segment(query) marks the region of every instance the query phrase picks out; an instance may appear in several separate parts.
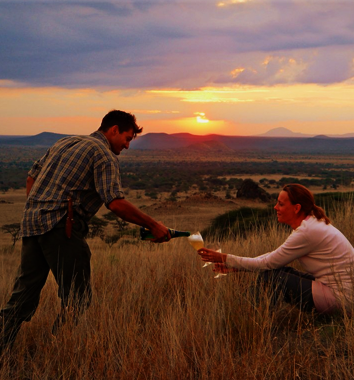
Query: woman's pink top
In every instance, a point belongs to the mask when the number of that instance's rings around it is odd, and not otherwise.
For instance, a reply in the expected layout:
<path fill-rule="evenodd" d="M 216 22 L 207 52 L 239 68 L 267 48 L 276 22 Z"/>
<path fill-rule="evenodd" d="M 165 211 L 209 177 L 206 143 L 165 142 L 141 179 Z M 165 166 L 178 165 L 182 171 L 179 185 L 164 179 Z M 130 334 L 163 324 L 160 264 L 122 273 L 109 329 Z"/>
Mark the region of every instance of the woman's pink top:
<path fill-rule="evenodd" d="M 273 251 L 254 258 L 227 255 L 226 266 L 245 270 L 263 270 L 276 269 L 284 266 L 298 259 L 305 271 L 315 277 L 312 287 L 313 298 L 316 308 L 319 312 L 330 312 L 335 309 L 344 307 L 351 308 L 353 285 L 352 280 L 353 276 L 354 250 L 351 244 L 342 233 L 331 224 L 327 225 L 323 220 L 317 220 L 313 215 L 303 220 L 300 226 L 292 232 L 285 242 L 279 247 Z"/>

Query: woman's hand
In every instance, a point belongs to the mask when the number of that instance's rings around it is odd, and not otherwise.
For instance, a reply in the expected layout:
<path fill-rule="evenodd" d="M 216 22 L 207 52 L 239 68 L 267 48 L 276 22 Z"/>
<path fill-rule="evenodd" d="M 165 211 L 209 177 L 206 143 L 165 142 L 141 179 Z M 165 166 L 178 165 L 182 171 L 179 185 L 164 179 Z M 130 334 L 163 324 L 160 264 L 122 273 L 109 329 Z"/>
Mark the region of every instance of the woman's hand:
<path fill-rule="evenodd" d="M 201 256 L 202 260 L 206 262 L 219 263 L 225 263 L 227 255 L 210 249 L 204 248 L 202 248 L 198 250 L 198 254 Z"/>

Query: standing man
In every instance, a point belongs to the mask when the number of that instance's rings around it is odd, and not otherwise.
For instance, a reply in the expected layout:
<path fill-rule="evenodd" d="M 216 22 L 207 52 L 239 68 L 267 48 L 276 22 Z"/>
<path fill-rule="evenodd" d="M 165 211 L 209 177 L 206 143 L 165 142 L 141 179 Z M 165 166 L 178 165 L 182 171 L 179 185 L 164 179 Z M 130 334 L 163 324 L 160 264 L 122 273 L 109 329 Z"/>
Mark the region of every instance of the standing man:
<path fill-rule="evenodd" d="M 30 321 L 38 306 L 41 292 L 51 269 L 58 285 L 58 294 L 61 299 L 61 311 L 53 325 L 53 335 L 64 321 L 68 310 L 73 313 L 75 320 L 88 307 L 91 301 L 90 268 L 91 252 L 85 240 L 88 229 L 87 223 L 103 204 L 119 217 L 127 221 L 150 229 L 156 238 L 156 243 L 169 240 L 170 236 L 167 228 L 141 211 L 125 199 L 121 183 L 118 156 L 123 149 L 128 149 L 130 141 L 143 131 L 136 123 L 136 119 L 134 115 L 122 111 L 114 110 L 104 116 L 100 128 L 89 136 L 64 137 L 51 147 L 42 158 L 35 162 L 28 174 L 27 183 L 27 200 L 21 225 L 22 243 L 21 262 L 10 300 L 0 312 L 0 326 L 1 332 L 0 351 L 7 346 L 11 347 L 23 321 Z"/>

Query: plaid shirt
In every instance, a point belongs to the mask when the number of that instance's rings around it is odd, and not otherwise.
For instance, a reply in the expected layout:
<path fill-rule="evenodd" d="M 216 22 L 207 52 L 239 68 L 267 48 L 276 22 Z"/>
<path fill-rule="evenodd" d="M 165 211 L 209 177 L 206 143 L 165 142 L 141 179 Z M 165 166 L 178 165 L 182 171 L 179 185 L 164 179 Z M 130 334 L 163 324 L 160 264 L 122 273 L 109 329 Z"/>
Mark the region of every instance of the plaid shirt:
<path fill-rule="evenodd" d="M 63 138 L 53 145 L 42 158 L 35 162 L 32 168 L 27 174 L 35 180 L 25 206 L 23 218 L 21 225 L 21 237 L 40 235 L 49 231 L 66 215 L 68 207 L 68 196 L 72 198 L 75 211 L 87 221 L 96 213 L 103 204 L 107 205 L 116 198 L 125 198 L 121 184 L 119 164 L 118 158 L 111 150 L 110 144 L 102 132 L 97 131 L 88 136 L 77 136 Z"/>

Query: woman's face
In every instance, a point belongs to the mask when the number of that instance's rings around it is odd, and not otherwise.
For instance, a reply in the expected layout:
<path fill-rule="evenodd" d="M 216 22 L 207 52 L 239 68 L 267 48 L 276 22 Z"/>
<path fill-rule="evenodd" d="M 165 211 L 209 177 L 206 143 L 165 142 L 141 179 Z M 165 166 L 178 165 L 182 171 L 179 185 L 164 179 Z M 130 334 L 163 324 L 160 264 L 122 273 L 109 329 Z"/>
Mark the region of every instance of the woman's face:
<path fill-rule="evenodd" d="M 277 203 L 274 208 L 277 212 L 277 214 L 278 222 L 282 223 L 287 224 L 293 227 L 294 224 L 296 223 L 299 216 L 298 213 L 300 211 L 301 207 L 300 205 L 293 205 L 290 201 L 288 194 L 286 191 L 281 191 L 278 197 L 278 199 Z"/>

